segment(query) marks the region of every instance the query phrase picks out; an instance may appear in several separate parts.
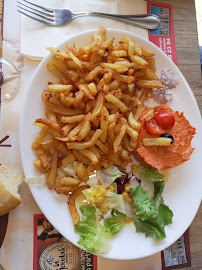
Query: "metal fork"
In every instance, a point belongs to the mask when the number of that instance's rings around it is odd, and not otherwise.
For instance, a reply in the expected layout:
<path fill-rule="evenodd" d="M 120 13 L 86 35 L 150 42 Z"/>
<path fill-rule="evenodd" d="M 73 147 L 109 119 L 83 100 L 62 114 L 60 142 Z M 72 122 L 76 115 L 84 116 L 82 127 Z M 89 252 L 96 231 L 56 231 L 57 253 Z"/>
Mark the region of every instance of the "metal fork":
<path fill-rule="evenodd" d="M 67 9 L 53 9 L 45 7 L 38 5 L 26 0 L 22 0 L 22 2 L 17 1 L 18 5 L 16 6 L 19 8 L 17 11 L 30 18 L 42 23 L 52 26 L 58 26 L 65 25 L 72 21 L 73 19 L 84 16 L 94 16 L 117 20 L 118 21 L 135 26 L 147 29 L 156 29 L 159 25 L 160 19 L 156 15 L 150 14 L 128 15 L 120 15 L 103 13 L 95 12 L 72 12 Z"/>

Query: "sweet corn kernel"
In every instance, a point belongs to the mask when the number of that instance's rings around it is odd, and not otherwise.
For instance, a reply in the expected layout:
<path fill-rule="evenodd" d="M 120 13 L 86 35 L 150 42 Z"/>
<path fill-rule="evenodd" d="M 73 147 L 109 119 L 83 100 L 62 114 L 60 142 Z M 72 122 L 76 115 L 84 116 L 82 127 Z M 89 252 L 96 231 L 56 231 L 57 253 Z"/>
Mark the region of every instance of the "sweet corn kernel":
<path fill-rule="evenodd" d="M 92 195 L 94 197 L 96 197 L 97 193 L 95 192 L 93 192 Z"/>
<path fill-rule="evenodd" d="M 100 209 L 101 211 L 106 213 L 108 210 L 107 206 L 103 203 L 100 205 Z"/>
<path fill-rule="evenodd" d="M 123 198 L 126 199 L 129 197 L 127 192 L 124 191 L 122 194 Z"/>
<path fill-rule="evenodd" d="M 99 186 L 98 189 L 98 193 L 104 193 L 104 195 L 107 191 L 103 186 Z"/>
<path fill-rule="evenodd" d="M 111 191 L 115 191 L 115 187 L 113 185 L 109 185 L 109 187 L 108 187 Z"/>
<path fill-rule="evenodd" d="M 129 192 L 130 190 L 130 184 L 126 183 L 128 184 L 125 184 L 124 190 L 126 191 L 124 192 Z"/>
<path fill-rule="evenodd" d="M 136 164 L 132 165 L 132 173 L 137 173 L 138 171 L 138 165 L 134 165 Z"/>

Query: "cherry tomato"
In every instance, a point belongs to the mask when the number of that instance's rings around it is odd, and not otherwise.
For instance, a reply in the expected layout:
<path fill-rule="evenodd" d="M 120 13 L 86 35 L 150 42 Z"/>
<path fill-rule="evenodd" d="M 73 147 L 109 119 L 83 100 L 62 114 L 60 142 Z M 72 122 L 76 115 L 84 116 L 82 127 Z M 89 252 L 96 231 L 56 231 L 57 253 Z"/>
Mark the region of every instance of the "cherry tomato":
<path fill-rule="evenodd" d="M 158 126 L 158 125 L 154 119 L 153 117 L 150 121 L 146 122 L 146 124 L 145 124 L 147 129 L 150 134 L 159 135 L 164 134 L 165 132 L 165 131 L 162 127 Z"/>
<path fill-rule="evenodd" d="M 165 110 L 161 110 L 159 111 L 154 115 L 154 119 L 158 125 L 164 129 L 169 129 L 173 127 L 175 123 L 175 118 L 173 114 L 172 113 L 172 112 Z"/>

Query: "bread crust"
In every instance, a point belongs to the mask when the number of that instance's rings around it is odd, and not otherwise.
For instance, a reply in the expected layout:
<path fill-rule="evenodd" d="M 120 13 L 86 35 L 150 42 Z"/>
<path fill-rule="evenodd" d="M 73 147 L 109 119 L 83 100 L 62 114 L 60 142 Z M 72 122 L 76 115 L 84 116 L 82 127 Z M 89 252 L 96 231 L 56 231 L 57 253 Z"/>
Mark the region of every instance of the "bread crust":
<path fill-rule="evenodd" d="M 21 199 L 20 199 L 16 197 L 7 189 L 5 187 L 1 182 L 0 185 L 0 216 L 5 214 L 17 207 L 21 202 Z"/>

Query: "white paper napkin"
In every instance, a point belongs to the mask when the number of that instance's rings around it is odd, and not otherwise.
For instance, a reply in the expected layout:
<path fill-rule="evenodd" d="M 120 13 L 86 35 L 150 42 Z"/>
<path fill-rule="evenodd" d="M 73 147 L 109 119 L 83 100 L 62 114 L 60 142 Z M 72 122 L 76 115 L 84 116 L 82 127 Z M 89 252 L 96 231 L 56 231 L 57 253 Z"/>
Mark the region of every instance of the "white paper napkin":
<path fill-rule="evenodd" d="M 103 18 L 93 17 L 84 17 L 78 18 L 69 23 L 68 25 L 57 27 L 48 26 L 33 20 L 23 15 L 21 17 L 21 53 L 28 58 L 34 60 L 40 60 L 47 54 L 46 47 L 55 46 L 67 39 L 67 38 L 84 31 L 92 29 L 97 29 L 101 26 L 108 28 L 127 30 L 148 38 L 148 31 L 144 29 L 139 28 L 112 20 Z M 92 11 L 109 13 L 120 14 L 139 14 L 146 13 L 146 2 L 143 0 L 59 0 L 31 0 L 40 5 L 53 8 L 66 8 L 72 11 Z"/>

